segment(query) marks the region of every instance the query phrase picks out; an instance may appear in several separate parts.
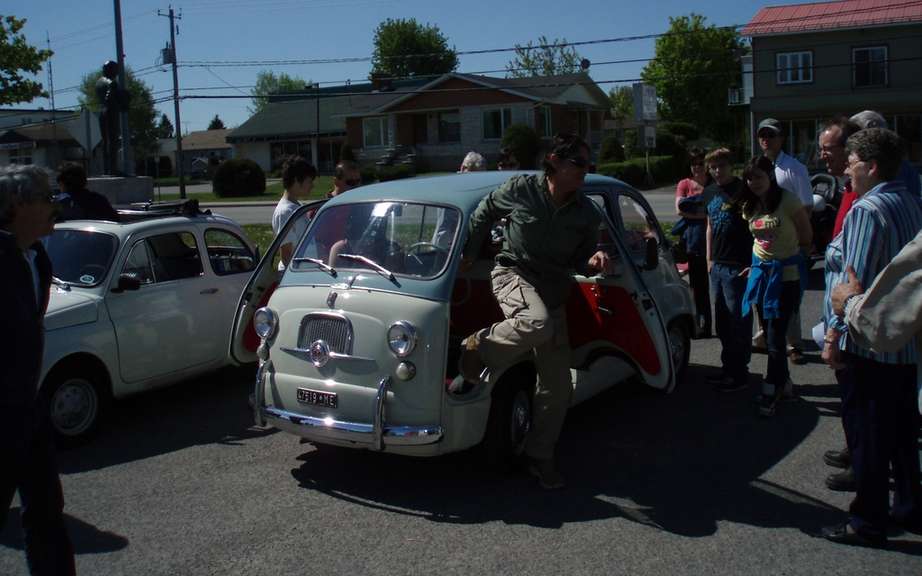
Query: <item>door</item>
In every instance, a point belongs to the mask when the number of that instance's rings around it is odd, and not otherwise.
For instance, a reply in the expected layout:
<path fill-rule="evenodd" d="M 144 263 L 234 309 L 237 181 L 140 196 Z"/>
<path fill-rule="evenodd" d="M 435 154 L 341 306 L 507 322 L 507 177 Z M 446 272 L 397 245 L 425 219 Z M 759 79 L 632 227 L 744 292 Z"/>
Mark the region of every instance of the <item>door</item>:
<path fill-rule="evenodd" d="M 576 354 L 580 347 L 592 348 L 592 355 L 610 353 L 626 359 L 651 387 L 669 390 L 674 384 L 674 372 L 666 327 L 659 310 L 658 303 L 645 284 L 643 276 L 643 262 L 639 265 L 631 248 L 618 233 L 607 214 L 600 228 L 599 250 L 605 251 L 613 261 L 614 273 L 590 277 L 576 276 L 578 286 L 568 306 L 571 346 Z M 604 212 L 606 197 L 600 194 L 589 194 Z M 647 229 L 634 231 L 648 237 L 655 237 L 659 229 Z"/>
<path fill-rule="evenodd" d="M 278 285 L 282 272 L 278 269 L 280 246 L 290 243 L 295 251 L 314 214 L 327 200 L 323 199 L 304 204 L 294 212 L 270 245 L 244 287 L 236 307 L 229 349 L 230 358 L 235 362 L 241 364 L 257 362 L 256 351 L 259 344 L 259 339 L 252 325 L 252 319 L 255 311 L 267 304 L 272 293 Z"/>
<path fill-rule="evenodd" d="M 125 382 L 133 382 L 155 378 L 216 361 L 213 294 L 213 278 L 205 278 L 197 240 L 190 231 L 156 234 L 134 241 L 119 272 L 135 274 L 142 282 L 140 289 L 109 293 L 106 302 L 118 342 L 120 374 Z"/>

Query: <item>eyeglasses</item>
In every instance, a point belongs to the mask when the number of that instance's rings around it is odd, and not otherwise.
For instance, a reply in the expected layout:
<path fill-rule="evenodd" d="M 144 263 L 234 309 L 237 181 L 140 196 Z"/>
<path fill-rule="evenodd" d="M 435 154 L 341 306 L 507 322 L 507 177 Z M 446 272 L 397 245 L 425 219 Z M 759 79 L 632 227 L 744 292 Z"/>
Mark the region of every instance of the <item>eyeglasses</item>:
<path fill-rule="evenodd" d="M 823 153 L 830 153 L 834 151 L 835 149 L 844 148 L 844 145 L 840 144 L 834 144 L 836 145 L 826 146 L 821 146 L 820 148 L 820 152 Z"/>
<path fill-rule="evenodd" d="M 764 132 L 759 132 L 757 135 L 759 139 L 773 139 L 779 136 L 779 134 L 774 132 L 766 131 Z"/>

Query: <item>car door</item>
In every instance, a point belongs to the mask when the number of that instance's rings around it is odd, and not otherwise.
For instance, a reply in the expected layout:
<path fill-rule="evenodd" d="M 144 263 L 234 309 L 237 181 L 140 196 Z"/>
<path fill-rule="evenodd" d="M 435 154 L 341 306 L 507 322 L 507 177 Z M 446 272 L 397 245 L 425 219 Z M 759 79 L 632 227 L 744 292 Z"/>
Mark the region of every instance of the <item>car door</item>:
<path fill-rule="evenodd" d="M 256 361 L 256 351 L 259 344 L 259 340 L 252 325 L 252 319 L 256 310 L 267 304 L 281 277 L 278 267 L 280 249 L 283 244 L 292 243 L 296 250 L 301 238 L 296 236 L 306 232 L 305 220 L 311 220 L 314 214 L 327 200 L 323 199 L 304 204 L 293 213 L 268 248 L 245 285 L 236 306 L 228 354 L 233 362 L 240 364 L 252 363 Z"/>
<path fill-rule="evenodd" d="M 643 268 L 646 262 L 638 264 L 629 244 L 621 237 L 616 227 L 607 214 L 600 228 L 599 250 L 605 251 L 613 261 L 614 272 L 608 274 L 589 277 L 577 276 L 578 290 L 568 306 L 571 345 L 575 354 L 590 358 L 599 354 L 612 353 L 628 361 L 643 379 L 651 386 L 658 389 L 670 389 L 674 384 L 674 372 L 666 328 L 656 300 L 644 281 Z M 588 194 L 604 212 L 605 199 L 602 195 Z M 592 349 L 592 354 L 580 353 L 580 346 Z M 646 230 L 646 237 L 655 238 L 656 230 Z"/>
<path fill-rule="evenodd" d="M 196 236 L 189 230 L 154 233 L 132 240 L 119 273 L 135 274 L 143 282 L 138 290 L 110 291 L 106 301 L 118 342 L 120 375 L 126 383 L 163 377 L 215 361 L 214 331 L 214 279 L 205 277 Z M 112 286 L 117 285 L 117 274 Z"/>

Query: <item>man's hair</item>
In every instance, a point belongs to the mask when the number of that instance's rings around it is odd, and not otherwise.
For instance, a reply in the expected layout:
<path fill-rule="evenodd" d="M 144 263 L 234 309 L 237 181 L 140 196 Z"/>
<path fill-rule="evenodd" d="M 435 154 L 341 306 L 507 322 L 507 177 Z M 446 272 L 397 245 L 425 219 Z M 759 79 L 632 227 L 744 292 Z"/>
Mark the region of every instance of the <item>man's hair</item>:
<path fill-rule="evenodd" d="M 6 228 L 15 216 L 15 205 L 22 203 L 31 203 L 49 197 L 51 193 L 47 172 L 43 168 L 33 165 L 12 165 L 0 168 L 0 227 Z"/>
<path fill-rule="evenodd" d="M 903 148 L 901 139 L 896 133 L 884 128 L 868 128 L 855 133 L 847 140 L 846 147 L 847 151 L 856 155 L 861 161 L 876 161 L 879 177 L 882 182 L 892 180 L 897 176 L 903 157 Z"/>
<path fill-rule="evenodd" d="M 307 178 L 313 179 L 316 178 L 317 172 L 314 166 L 301 156 L 290 156 L 283 162 L 282 173 L 283 187 L 287 189 L 297 183 L 303 182 Z"/>
<path fill-rule="evenodd" d="M 57 182 L 66 188 L 68 192 L 85 189 L 87 182 L 86 172 L 82 165 L 74 162 L 64 162 L 58 168 Z"/>
<path fill-rule="evenodd" d="M 715 163 L 724 162 L 730 163 L 733 156 L 731 150 L 721 147 L 723 148 L 717 148 L 707 153 L 705 157 L 705 161 L 707 165 Z"/>
<path fill-rule="evenodd" d="M 862 129 L 858 124 L 851 119 L 843 115 L 841 116 L 837 116 L 825 122 L 820 133 L 827 131 L 833 128 L 839 128 L 841 132 L 839 144 L 844 146 L 849 137 Z"/>
<path fill-rule="evenodd" d="M 852 116 L 850 120 L 856 123 L 860 129 L 877 128 L 888 128 L 887 120 L 878 112 L 871 110 L 864 110 Z"/>
<path fill-rule="evenodd" d="M 549 160 L 550 155 L 555 155 L 561 159 L 566 159 L 575 157 L 579 155 L 579 151 L 584 149 L 591 153 L 590 147 L 580 136 L 575 133 L 558 133 L 554 138 L 548 153 L 543 160 L 543 167 L 546 175 L 553 175 L 556 171 Z"/>
<path fill-rule="evenodd" d="M 481 171 L 486 169 L 486 161 L 482 155 L 475 151 L 469 151 L 465 156 L 461 164 L 461 172 L 470 171 Z"/>
<path fill-rule="evenodd" d="M 335 168 L 335 178 L 339 180 L 344 180 L 347 172 L 358 171 L 358 165 L 351 161 L 347 160 L 343 160 L 338 163 Z"/>

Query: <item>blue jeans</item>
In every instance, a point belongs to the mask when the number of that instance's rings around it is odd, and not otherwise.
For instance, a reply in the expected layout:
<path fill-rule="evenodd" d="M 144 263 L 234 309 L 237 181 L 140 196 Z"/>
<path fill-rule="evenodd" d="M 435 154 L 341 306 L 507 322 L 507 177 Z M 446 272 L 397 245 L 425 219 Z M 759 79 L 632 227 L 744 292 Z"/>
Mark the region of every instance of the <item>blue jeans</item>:
<path fill-rule="evenodd" d="M 714 300 L 716 333 L 721 342 L 721 360 L 724 376 L 730 377 L 737 381 L 744 381 L 748 379 L 748 368 L 751 352 L 752 315 L 743 315 L 742 302 L 748 279 L 738 276 L 745 266 L 732 266 L 714 263 L 710 272 L 711 293 Z"/>
<path fill-rule="evenodd" d="M 777 386 L 784 387 L 789 377 L 789 370 L 786 346 L 786 336 L 790 322 L 799 306 L 800 296 L 800 286 L 799 281 L 784 281 L 782 285 L 780 297 L 779 316 L 771 319 L 764 319 L 762 305 L 757 305 L 759 318 L 766 337 L 768 360 L 765 382 Z"/>

